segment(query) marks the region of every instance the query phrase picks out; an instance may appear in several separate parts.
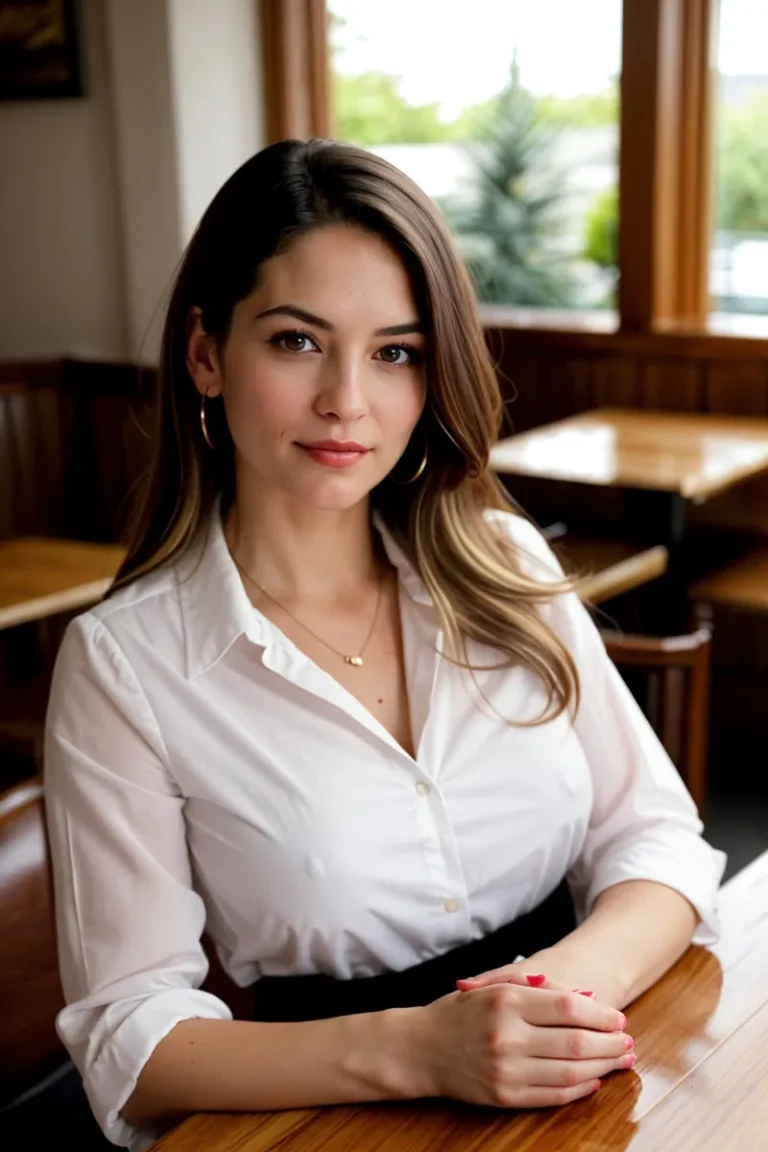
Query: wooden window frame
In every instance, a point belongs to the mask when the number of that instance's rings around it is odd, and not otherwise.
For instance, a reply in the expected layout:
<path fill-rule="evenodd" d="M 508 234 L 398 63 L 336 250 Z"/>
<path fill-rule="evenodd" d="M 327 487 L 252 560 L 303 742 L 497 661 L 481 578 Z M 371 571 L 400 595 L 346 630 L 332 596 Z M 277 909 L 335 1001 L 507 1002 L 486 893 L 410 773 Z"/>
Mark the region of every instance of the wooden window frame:
<path fill-rule="evenodd" d="M 326 137 L 330 134 L 330 103 L 326 0 L 260 0 L 263 71 L 264 77 L 267 143 L 293 138 Z"/>
<path fill-rule="evenodd" d="M 714 56 L 720 0 L 624 0 L 621 91 L 619 198 L 619 280 L 618 307 L 622 331 L 641 333 L 669 330 L 707 331 L 710 317 L 709 264 L 712 225 Z"/>
<path fill-rule="evenodd" d="M 708 335 L 716 331 L 711 321 L 709 275 L 714 180 L 713 153 L 716 52 L 720 0 L 623 0 L 622 69 L 620 88 L 618 290 L 619 331 L 628 334 Z M 268 132 L 269 141 L 292 137 L 327 136 L 331 134 L 330 79 L 326 0 L 261 0 Z M 541 316 L 541 327 L 587 330 L 604 327 L 605 316 L 575 311 L 566 318 Z M 520 319 L 518 309 L 492 306 L 494 324 L 513 323 Z M 740 335 L 739 317 L 734 317 L 722 336 L 712 335 L 713 340 Z M 525 311 L 526 326 L 537 327 L 536 313 Z M 744 334 L 755 340 L 755 323 L 744 324 Z"/>

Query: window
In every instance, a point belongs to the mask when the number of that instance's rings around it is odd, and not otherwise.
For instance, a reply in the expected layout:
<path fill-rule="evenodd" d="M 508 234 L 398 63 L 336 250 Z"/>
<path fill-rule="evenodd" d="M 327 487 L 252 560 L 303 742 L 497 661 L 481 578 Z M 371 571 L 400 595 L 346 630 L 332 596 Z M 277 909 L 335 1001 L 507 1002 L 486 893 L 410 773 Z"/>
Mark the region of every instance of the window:
<path fill-rule="evenodd" d="M 718 82 L 716 94 L 714 227 L 710 259 L 710 284 L 713 311 L 768 315 L 768 5 L 765 0 L 721 0 L 718 53 Z"/>
<path fill-rule="evenodd" d="M 617 274 L 619 77 L 621 61 L 622 0 L 474 0 L 470 3 L 437 4 L 434 0 L 389 0 L 380 6 L 353 0 L 329 0 L 332 134 L 370 148 L 408 173 L 441 207 L 474 274 L 481 297 L 487 302 L 550 309 L 613 309 Z"/>

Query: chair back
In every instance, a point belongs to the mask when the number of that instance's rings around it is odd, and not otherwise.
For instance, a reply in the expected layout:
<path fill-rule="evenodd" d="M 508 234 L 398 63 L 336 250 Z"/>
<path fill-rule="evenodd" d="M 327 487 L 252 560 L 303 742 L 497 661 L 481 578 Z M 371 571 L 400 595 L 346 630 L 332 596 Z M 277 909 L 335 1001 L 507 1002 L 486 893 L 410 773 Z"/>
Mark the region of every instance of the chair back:
<path fill-rule="evenodd" d="M 55 1031 L 55 1016 L 64 1005 L 58 971 L 56 942 L 41 783 L 36 780 L 18 785 L 0 797 L 0 1016 L 0 1108 L 67 1061 L 67 1054 Z"/>
<path fill-rule="evenodd" d="M 704 810 L 707 787 L 707 760 L 709 729 L 709 706 L 711 667 L 711 633 L 702 629 L 689 635 L 666 638 L 659 638 L 604 632 L 603 637 L 609 655 L 619 669 L 679 771 L 700 812 Z"/>

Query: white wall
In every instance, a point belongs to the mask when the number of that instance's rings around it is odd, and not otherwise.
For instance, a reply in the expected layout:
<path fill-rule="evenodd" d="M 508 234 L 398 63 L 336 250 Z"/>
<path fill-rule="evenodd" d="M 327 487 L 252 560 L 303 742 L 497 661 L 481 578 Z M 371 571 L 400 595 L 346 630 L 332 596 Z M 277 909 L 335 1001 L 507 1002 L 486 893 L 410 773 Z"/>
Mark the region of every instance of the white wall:
<path fill-rule="evenodd" d="M 181 224 L 185 242 L 189 239 L 206 207 L 225 180 L 259 147 L 265 136 L 258 14 L 258 5 L 252 0 L 227 0 L 223 3 L 206 0 L 168 0 L 173 86 L 177 131 L 176 144 L 181 193 Z"/>
<path fill-rule="evenodd" d="M 76 356 L 95 358 L 157 360 L 163 307 L 183 248 L 207 203 L 226 178 L 264 142 L 258 0 L 82 0 L 82 38 L 85 61 L 85 99 L 0 105 L 0 359 Z"/>
<path fill-rule="evenodd" d="M 103 0 L 85 0 L 81 3 L 83 67 L 88 99 L 0 103 L 0 359 L 46 358 L 66 354 L 88 357 L 119 357 L 128 353 L 119 219 L 112 142 L 110 93 L 108 84 Z"/>
<path fill-rule="evenodd" d="M 166 2 L 162 0 L 101 0 L 105 3 L 114 121 L 113 144 L 115 149 L 123 251 L 129 357 L 152 363 L 156 359 L 162 325 L 162 308 L 183 244 L 176 142 L 175 111 L 171 78 L 170 45 Z"/>

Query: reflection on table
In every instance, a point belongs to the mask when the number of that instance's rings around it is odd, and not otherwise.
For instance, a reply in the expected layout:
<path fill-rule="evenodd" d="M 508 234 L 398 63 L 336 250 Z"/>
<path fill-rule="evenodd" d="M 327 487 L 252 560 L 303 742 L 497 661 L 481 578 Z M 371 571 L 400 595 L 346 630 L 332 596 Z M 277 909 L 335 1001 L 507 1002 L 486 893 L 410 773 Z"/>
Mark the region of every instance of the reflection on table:
<path fill-rule="evenodd" d="M 743 480 L 768 469 L 768 420 L 724 417 L 702 414 L 604 408 L 582 414 L 499 441 L 491 452 L 491 465 L 497 472 L 604 486 L 637 488 L 671 492 L 699 504 Z"/>

